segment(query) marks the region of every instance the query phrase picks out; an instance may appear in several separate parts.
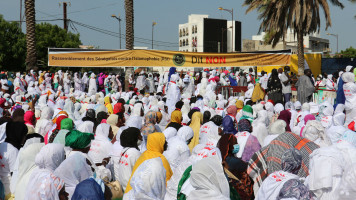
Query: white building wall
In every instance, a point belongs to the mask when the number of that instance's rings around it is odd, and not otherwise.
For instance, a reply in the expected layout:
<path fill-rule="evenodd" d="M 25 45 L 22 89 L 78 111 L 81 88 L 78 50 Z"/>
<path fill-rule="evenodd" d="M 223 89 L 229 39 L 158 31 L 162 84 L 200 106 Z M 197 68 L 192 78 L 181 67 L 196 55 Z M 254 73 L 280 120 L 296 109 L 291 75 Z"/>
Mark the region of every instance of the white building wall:
<path fill-rule="evenodd" d="M 204 48 L 203 46 L 204 32 L 204 18 L 208 18 L 208 15 L 201 15 L 193 14 L 188 16 L 188 23 L 183 24 L 179 24 L 179 28 L 178 32 L 180 35 L 180 31 L 184 29 L 185 31 L 188 27 L 188 35 L 186 35 L 181 37 L 180 36 L 178 42 L 180 46 L 180 41 L 184 41 L 188 40 L 188 45 L 182 46 L 179 47 L 179 51 L 198 52 L 203 52 Z M 193 47 L 193 37 L 196 38 L 196 46 Z M 193 33 L 192 28 L 196 26 L 197 31 Z"/>

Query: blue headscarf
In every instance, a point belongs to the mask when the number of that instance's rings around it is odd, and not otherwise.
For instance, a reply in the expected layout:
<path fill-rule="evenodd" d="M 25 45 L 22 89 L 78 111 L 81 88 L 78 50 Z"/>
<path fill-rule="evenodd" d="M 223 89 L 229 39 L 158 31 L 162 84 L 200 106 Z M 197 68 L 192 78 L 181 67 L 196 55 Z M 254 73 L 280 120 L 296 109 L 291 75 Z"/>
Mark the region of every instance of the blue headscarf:
<path fill-rule="evenodd" d="M 341 77 L 339 78 L 338 87 L 336 101 L 336 105 L 335 103 L 334 108 L 336 108 L 337 104 L 345 104 L 345 96 L 343 88 L 344 82 Z"/>
<path fill-rule="evenodd" d="M 235 78 L 234 80 L 233 76 L 232 78 L 230 74 L 229 77 L 228 77 L 230 81 L 230 86 L 237 86 L 237 82 Z"/>
<path fill-rule="evenodd" d="M 171 75 L 175 73 L 176 72 L 176 68 L 175 67 L 171 67 L 169 70 L 169 72 L 168 83 L 170 81 Z"/>
<path fill-rule="evenodd" d="M 230 116 L 225 116 L 223 119 L 222 124 L 224 133 L 227 134 L 234 134 L 234 136 L 237 132 L 237 130 L 234 125 L 234 122 Z"/>
<path fill-rule="evenodd" d="M 72 199 L 79 200 L 105 200 L 104 194 L 103 190 L 101 185 L 102 185 L 104 186 L 104 190 L 105 188 L 104 184 L 103 182 L 100 186 L 98 182 L 92 178 L 90 178 L 81 182 L 76 186 Z"/>

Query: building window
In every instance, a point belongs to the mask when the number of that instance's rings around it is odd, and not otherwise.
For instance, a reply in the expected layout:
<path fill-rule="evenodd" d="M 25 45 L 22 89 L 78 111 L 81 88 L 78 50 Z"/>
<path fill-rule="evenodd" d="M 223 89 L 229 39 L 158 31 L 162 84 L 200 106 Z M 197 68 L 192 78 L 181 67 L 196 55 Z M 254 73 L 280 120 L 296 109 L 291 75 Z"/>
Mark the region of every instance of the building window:
<path fill-rule="evenodd" d="M 183 38 L 183 46 L 185 46 L 185 40 Z"/>
<path fill-rule="evenodd" d="M 192 34 L 196 33 L 195 32 L 195 29 L 193 25 L 192 27 Z"/>
<path fill-rule="evenodd" d="M 197 25 L 195 25 L 195 33 L 197 33 Z"/>
<path fill-rule="evenodd" d="M 186 35 L 188 36 L 189 35 L 189 31 L 187 26 L 186 31 Z"/>
<path fill-rule="evenodd" d="M 182 30 L 179 30 L 179 37 L 182 37 Z"/>
<path fill-rule="evenodd" d="M 182 41 L 180 39 L 179 44 L 179 46 L 182 47 Z"/>
<path fill-rule="evenodd" d="M 187 35 L 186 34 L 185 29 L 183 29 L 183 36 Z"/>
<path fill-rule="evenodd" d="M 186 46 L 189 46 L 188 39 L 186 39 Z"/>

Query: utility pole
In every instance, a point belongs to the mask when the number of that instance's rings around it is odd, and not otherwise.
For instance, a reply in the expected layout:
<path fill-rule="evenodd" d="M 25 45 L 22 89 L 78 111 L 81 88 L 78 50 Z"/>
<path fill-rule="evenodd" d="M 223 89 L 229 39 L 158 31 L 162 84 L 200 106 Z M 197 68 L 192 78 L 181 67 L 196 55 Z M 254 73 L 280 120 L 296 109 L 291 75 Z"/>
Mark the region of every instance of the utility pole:
<path fill-rule="evenodd" d="M 22 0 L 20 0 L 20 22 L 19 25 L 21 31 L 22 29 Z"/>
<path fill-rule="evenodd" d="M 67 24 L 67 2 L 63 2 L 63 14 L 64 28 L 67 32 L 68 29 Z"/>
<path fill-rule="evenodd" d="M 121 48 L 121 36 L 122 38 L 121 33 L 121 20 L 122 20 L 119 14 L 118 18 L 117 16 L 113 14 L 111 17 L 117 19 L 119 22 L 119 31 L 120 45 L 120 50 Z"/>

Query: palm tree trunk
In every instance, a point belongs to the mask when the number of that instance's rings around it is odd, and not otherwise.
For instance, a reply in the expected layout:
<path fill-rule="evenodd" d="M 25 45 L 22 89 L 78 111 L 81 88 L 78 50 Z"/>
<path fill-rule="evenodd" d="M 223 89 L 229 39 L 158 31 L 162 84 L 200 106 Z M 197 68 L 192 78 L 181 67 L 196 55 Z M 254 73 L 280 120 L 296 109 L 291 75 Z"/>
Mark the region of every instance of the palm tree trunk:
<path fill-rule="evenodd" d="M 126 31 L 126 49 L 129 50 L 133 50 L 134 48 L 134 13 L 133 0 L 125 0 L 125 5 Z M 133 74 L 133 68 L 131 67 L 126 67 L 125 74 L 125 91 L 128 91 L 129 81 L 129 75 L 132 74 Z"/>
<path fill-rule="evenodd" d="M 26 45 L 27 49 L 26 66 L 26 70 L 32 69 L 36 68 L 37 61 L 36 48 L 35 26 L 35 0 L 25 0 L 25 6 L 26 26 Z"/>
<path fill-rule="evenodd" d="M 303 75 L 304 73 L 304 48 L 303 33 L 301 29 L 297 30 L 297 38 L 298 48 L 297 52 L 298 58 L 298 75 Z"/>

